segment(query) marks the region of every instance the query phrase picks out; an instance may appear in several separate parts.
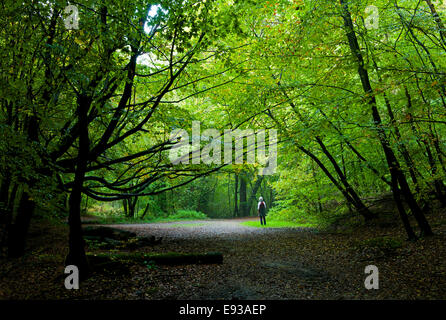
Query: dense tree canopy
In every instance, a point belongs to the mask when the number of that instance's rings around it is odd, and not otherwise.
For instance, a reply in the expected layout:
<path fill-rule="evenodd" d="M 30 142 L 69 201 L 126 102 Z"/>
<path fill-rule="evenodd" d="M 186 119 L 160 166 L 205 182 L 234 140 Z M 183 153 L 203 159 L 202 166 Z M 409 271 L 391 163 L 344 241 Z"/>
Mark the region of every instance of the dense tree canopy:
<path fill-rule="evenodd" d="M 422 235 L 433 234 L 425 215 L 434 199 L 446 205 L 446 152 L 444 139 L 446 107 L 446 37 L 444 4 L 439 1 L 378 0 L 324 1 L 311 0 L 245 1 L 60 1 L 7 1 L 2 2 L 0 38 L 1 56 L 0 116 L 1 186 L 0 190 L 2 243 L 10 256 L 20 256 L 24 252 L 27 230 L 34 211 L 38 210 L 54 216 L 68 216 L 70 227 L 70 251 L 66 262 L 88 269 L 83 245 L 80 216 L 82 205 L 105 203 L 136 218 L 184 209 L 204 212 L 211 217 L 247 216 L 255 212 L 256 200 L 260 194 L 272 205 L 271 215 L 287 220 L 329 220 L 341 215 L 361 216 L 368 222 L 375 217 L 368 207 L 368 199 L 391 192 L 409 239 L 418 238 L 408 217 L 413 216 Z M 277 170 L 274 175 L 259 175 L 259 163 L 223 161 L 223 132 L 230 129 L 278 130 Z M 184 129 L 194 144 L 193 121 L 200 123 L 200 132 L 214 128 L 220 135 L 203 134 L 196 148 L 205 150 L 210 141 L 222 150 L 222 161 L 213 163 L 194 162 L 173 164 L 168 155 L 177 140 L 171 136 L 175 130 Z M 77 11 L 77 19 L 66 5 L 72 5 Z M 243 151 L 248 155 L 250 147 L 248 142 Z"/>

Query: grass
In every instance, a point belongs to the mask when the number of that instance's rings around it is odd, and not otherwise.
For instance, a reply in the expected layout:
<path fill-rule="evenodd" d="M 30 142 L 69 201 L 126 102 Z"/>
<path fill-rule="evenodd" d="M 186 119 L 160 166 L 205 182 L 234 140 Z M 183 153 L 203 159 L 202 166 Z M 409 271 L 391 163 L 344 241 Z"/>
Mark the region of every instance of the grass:
<path fill-rule="evenodd" d="M 266 226 L 262 226 L 259 221 L 248 221 L 240 223 L 242 225 L 250 227 L 265 228 L 296 228 L 309 227 L 313 227 L 316 225 L 309 223 L 301 223 L 286 221 L 275 221 L 277 220 L 269 221 L 267 219 L 267 223 Z"/>
<path fill-rule="evenodd" d="M 204 219 L 209 218 L 204 213 L 193 210 L 177 210 L 177 212 L 172 215 L 168 216 L 171 218 L 176 219 L 190 218 L 197 219 Z"/>

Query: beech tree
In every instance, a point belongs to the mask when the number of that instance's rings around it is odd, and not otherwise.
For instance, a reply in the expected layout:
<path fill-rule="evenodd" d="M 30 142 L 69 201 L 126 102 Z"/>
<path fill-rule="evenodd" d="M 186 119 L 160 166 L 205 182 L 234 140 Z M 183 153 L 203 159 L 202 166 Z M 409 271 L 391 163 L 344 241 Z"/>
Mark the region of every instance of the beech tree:
<path fill-rule="evenodd" d="M 169 192 L 188 192 L 181 188 L 225 167 L 224 178 L 204 180 L 195 209 L 202 209 L 210 196 L 224 187 L 225 205 L 234 217 L 249 215 L 260 191 L 270 201 L 275 200 L 277 215 L 291 219 L 304 215 L 324 215 L 335 206 L 368 222 L 376 217 L 370 210 L 370 199 L 390 193 L 409 239 L 415 240 L 418 236 L 410 221 L 413 216 L 421 236 L 433 235 L 426 214 L 436 202 L 446 206 L 445 112 L 446 108 L 444 9 L 433 1 L 359 0 L 323 2 L 314 0 L 238 1 L 79 1 L 16 2 L 8 0 L 2 3 L 1 20 L 0 150 L 0 218 L 1 242 L 11 258 L 24 254 L 26 236 L 34 211 L 68 215 L 70 230 L 67 264 L 77 264 L 83 276 L 89 273 L 84 249 L 80 216 L 82 196 L 100 202 L 119 201 L 130 216 L 137 216 L 138 201 Z M 200 121 L 202 130 L 213 128 L 223 133 L 227 129 L 279 130 L 279 166 L 275 177 L 263 177 L 254 173 L 259 166 L 254 164 L 172 164 L 168 152 L 176 142 L 170 136 L 175 129 L 190 131 L 193 121 Z M 150 210 L 147 200 L 143 216 Z"/>
<path fill-rule="evenodd" d="M 46 71 L 37 79 L 28 74 L 26 80 L 30 82 L 28 108 L 25 127 L 20 127 L 22 106 L 8 99 L 2 100 L 7 128 L 24 137 L 36 152 L 36 156 L 42 163 L 31 165 L 31 178 L 4 176 L 2 180 L 2 195 L 7 194 L 11 181 L 24 182 L 28 188 L 36 188 L 37 174 L 54 178 L 57 189 L 69 193 L 70 252 L 65 263 L 77 265 L 84 275 L 88 269 L 83 245 L 80 217 L 80 206 L 82 192 L 97 200 L 112 200 L 129 198 L 139 194 L 156 194 L 165 190 L 149 189 L 154 182 L 164 177 L 180 176 L 190 169 L 174 169 L 163 152 L 174 143 L 169 140 L 169 133 L 178 123 L 161 121 L 161 117 L 174 111 L 175 100 L 188 99 L 176 91 L 197 84 L 201 75 L 187 76 L 189 66 L 209 63 L 220 51 L 206 52 L 216 38 L 231 28 L 224 9 L 207 2 L 195 3 L 171 2 L 152 4 L 148 1 L 122 3 L 118 5 L 111 1 L 97 5 L 93 3 L 76 3 L 79 10 L 80 24 L 78 30 L 66 30 L 62 17 L 63 5 L 57 2 L 35 5 L 31 3 L 22 10 L 30 27 L 40 30 L 31 39 L 40 45 L 41 38 L 47 41 L 45 46 L 32 48 L 33 43 L 23 41 L 20 45 L 30 45 L 29 51 L 43 52 L 43 57 L 26 54 L 26 62 L 35 70 L 42 64 Z M 35 204 L 32 192 L 23 192 L 15 222 L 9 224 L 9 243 L 14 244 L 9 247 L 9 255 L 16 256 L 23 253 L 24 242 L 17 246 L 17 239 L 24 239 Z M 15 27 L 17 16 L 9 15 L 12 27 L 8 29 L 11 37 L 23 31 Z M 197 178 L 202 170 L 195 168 L 189 181 Z M 129 141 L 140 141 L 137 147 L 125 147 Z M 108 181 L 117 170 L 121 170 L 112 182 Z M 20 77 L 20 72 L 11 72 L 10 77 Z M 47 27 L 43 22 L 49 17 L 51 23 Z M 6 166 L 11 172 L 11 157 Z M 164 106 L 164 110 L 155 115 Z"/>

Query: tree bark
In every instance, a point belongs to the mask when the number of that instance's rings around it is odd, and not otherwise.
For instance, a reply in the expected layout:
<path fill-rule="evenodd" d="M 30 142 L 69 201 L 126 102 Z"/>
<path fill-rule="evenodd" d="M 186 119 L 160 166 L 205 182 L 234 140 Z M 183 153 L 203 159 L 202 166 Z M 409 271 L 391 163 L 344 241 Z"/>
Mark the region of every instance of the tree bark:
<path fill-rule="evenodd" d="M 420 173 L 416 169 L 414 163 L 410 154 L 403 141 L 401 133 L 396 122 L 394 114 L 389 100 L 387 94 L 383 91 L 383 96 L 392 127 L 397 141 L 397 147 L 398 147 L 409 172 L 412 181 L 415 187 L 416 192 L 420 193 L 421 191 L 419 187 L 418 178 L 417 180 L 417 175 L 423 178 Z M 379 71 L 378 65 L 373 54 L 371 54 L 372 59 L 375 70 L 378 80 L 381 85 L 383 84 L 383 80 Z"/>
<path fill-rule="evenodd" d="M 136 207 L 138 199 L 138 197 L 133 197 L 128 199 L 129 209 L 128 216 L 132 218 L 135 218 L 136 216 L 137 210 L 136 212 Z"/>
<path fill-rule="evenodd" d="M 75 265 L 79 270 L 79 275 L 82 280 L 88 277 L 90 270 L 89 264 L 85 252 L 80 213 L 81 213 L 81 202 L 83 185 L 87 164 L 90 143 L 89 138 L 87 117 L 89 107 L 91 103 L 91 98 L 83 95 L 78 96 L 78 104 L 77 113 L 80 127 L 79 144 L 79 148 L 77 158 L 77 162 L 74 181 L 69 200 L 69 252 L 66 258 L 65 265 Z"/>
<path fill-rule="evenodd" d="M 334 158 L 328 150 L 323 142 L 319 137 L 314 138 L 320 146 L 323 152 L 329 160 L 333 166 L 341 182 L 344 186 L 345 190 L 351 197 L 354 202 L 353 204 L 360 214 L 363 215 L 366 220 L 369 220 L 373 218 L 373 214 L 367 208 L 354 189 L 347 180 L 346 176 L 343 173 L 341 169 Z"/>
<path fill-rule="evenodd" d="M 256 177 L 258 178 L 257 179 L 251 191 L 251 195 L 249 199 L 248 210 L 247 209 L 248 215 L 250 215 L 252 211 L 252 207 L 256 202 L 257 198 L 256 196 L 259 189 L 261 185 L 264 178 L 265 177 L 260 175 Z"/>
<path fill-rule="evenodd" d="M 11 181 L 9 175 L 5 175 L 1 182 L 0 189 L 0 248 L 3 249 L 7 233 L 8 222 L 8 218 L 11 214 L 8 209 L 8 198 Z"/>
<path fill-rule="evenodd" d="M 1 227 L 3 231 L 3 234 L 1 235 L 0 242 L 0 249 L 3 253 L 8 250 L 7 249 L 9 245 L 8 243 L 9 233 L 11 232 L 11 228 L 14 210 L 14 204 L 17 194 L 18 189 L 18 185 L 16 182 L 13 186 L 8 199 L 7 206 L 5 209 L 5 214 L 3 224 Z"/>
<path fill-rule="evenodd" d="M 146 205 L 145 209 L 141 217 L 141 219 L 144 219 L 149 210 L 149 201 Z"/>
<path fill-rule="evenodd" d="M 14 223 L 10 223 L 7 231 L 8 257 L 21 257 L 25 252 L 26 240 L 32 216 L 34 212 L 36 205 L 31 195 L 27 192 L 23 192 L 17 211 L 17 215 Z M 38 137 L 39 123 L 37 117 L 33 115 L 29 117 L 28 121 L 26 125 L 28 139 L 30 142 L 34 142 L 38 141 Z M 36 184 L 36 178 L 32 178 L 27 181 L 27 185 L 31 188 Z"/>
<path fill-rule="evenodd" d="M 0 187 L 0 206 L 3 206 L 1 207 L 5 208 L 7 207 L 9 191 L 11 183 L 11 179 L 10 179 L 9 175 L 4 175 L 6 176 L 2 179 Z"/>
<path fill-rule="evenodd" d="M 341 185 L 334 177 L 325 166 L 319 158 L 311 152 L 305 148 L 301 146 L 298 148 L 302 151 L 311 158 L 312 158 L 325 174 L 332 182 L 336 187 L 343 195 L 348 203 L 352 204 L 358 212 L 359 213 L 364 216 L 365 220 L 370 219 L 369 217 L 366 217 L 367 213 L 366 211 L 362 211 L 362 209 L 351 196 Z"/>
<path fill-rule="evenodd" d="M 123 199 L 122 201 L 124 214 L 127 218 L 128 215 L 128 203 L 127 199 Z"/>
<path fill-rule="evenodd" d="M 438 27 L 440 36 L 443 44 L 446 49 L 446 31 L 445 26 L 443 22 L 438 14 L 434 5 L 431 0 L 425 0 L 429 7 L 432 15 Z"/>
<path fill-rule="evenodd" d="M 237 173 L 235 173 L 235 179 L 234 202 L 234 211 L 233 216 L 236 217 L 239 215 L 238 206 L 238 180 L 239 178 Z"/>
<path fill-rule="evenodd" d="M 35 208 L 35 204 L 28 192 L 23 192 L 17 211 L 17 215 L 13 224 L 11 224 L 9 229 L 7 243 L 8 241 L 8 256 L 14 258 L 22 256 L 25 252 L 26 243 L 26 239 L 28 232 L 31 220 L 32 214 Z"/>
<path fill-rule="evenodd" d="M 399 163 L 390 145 L 385 132 L 382 126 L 382 122 L 377 107 L 376 101 L 367 71 L 364 65 L 364 61 L 353 26 L 351 15 L 348 8 L 348 5 L 345 0 L 339 0 L 343 10 L 342 16 L 346 30 L 346 34 L 350 48 L 354 57 L 356 58 L 358 65 L 358 74 L 361 80 L 362 85 L 368 99 L 368 103 L 371 107 L 373 119 L 378 133 L 378 137 L 387 161 L 392 180 L 396 178 L 401 188 L 401 192 L 406 200 L 420 228 L 422 234 L 428 236 L 433 234 L 429 224 L 413 196 L 406 179 L 402 171 Z M 392 187 L 394 198 L 398 205 L 398 209 L 403 207 L 397 203 L 401 201 L 396 194 L 400 194 L 396 184 L 392 182 Z M 405 211 L 399 214 L 406 214 Z"/>
<path fill-rule="evenodd" d="M 239 212 L 240 216 L 247 216 L 247 186 L 246 177 L 244 173 L 240 178 L 240 189 L 239 193 L 240 197 L 239 206 Z"/>

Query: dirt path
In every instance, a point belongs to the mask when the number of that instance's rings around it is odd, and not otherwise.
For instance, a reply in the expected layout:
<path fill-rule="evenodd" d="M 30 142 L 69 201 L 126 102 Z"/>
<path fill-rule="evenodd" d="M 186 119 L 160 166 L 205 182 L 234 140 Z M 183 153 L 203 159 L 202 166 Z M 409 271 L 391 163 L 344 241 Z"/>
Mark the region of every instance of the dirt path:
<path fill-rule="evenodd" d="M 114 227 L 132 231 L 142 236 L 164 237 L 161 244 L 143 249 L 148 252 L 222 252 L 225 261 L 220 265 L 192 265 L 172 267 L 157 267 L 153 270 L 142 269 L 134 270 L 133 277 L 135 281 L 129 298 L 142 299 L 420 299 L 446 299 L 446 278 L 437 276 L 445 273 L 446 252 L 444 244 L 446 235 L 441 226 L 436 230 L 437 236 L 414 243 L 405 242 L 401 248 L 389 255 L 372 254 L 354 249 L 357 242 L 379 236 L 389 236 L 399 239 L 404 239 L 405 235 L 400 229 L 366 229 L 347 234 L 322 233 L 310 228 L 257 228 L 240 225 L 243 221 L 256 220 L 255 218 L 243 219 L 211 220 L 131 225 L 112 225 Z M 365 275 L 364 268 L 369 265 L 375 265 L 379 268 L 380 290 L 367 290 L 364 286 Z M 135 291 L 134 287 L 139 285 L 140 289 Z"/>
<path fill-rule="evenodd" d="M 152 294 L 152 298 L 193 299 L 342 299 L 346 297 L 340 289 L 349 283 L 344 279 L 339 279 L 338 275 L 331 273 L 313 260 L 315 256 L 309 256 L 297 249 L 300 243 L 311 241 L 315 236 L 314 230 L 307 228 L 257 228 L 240 225 L 244 221 L 258 220 L 253 218 L 242 219 L 206 220 L 180 222 L 122 225 L 109 225 L 112 227 L 135 232 L 140 236 L 148 236 L 163 237 L 162 244 L 146 251 L 163 252 L 205 252 L 216 251 L 224 253 L 224 263 L 220 265 L 198 265 L 175 267 L 159 267 L 153 275 L 151 283 L 160 289 Z M 344 285 L 339 285 L 340 280 Z"/>
<path fill-rule="evenodd" d="M 132 231 L 141 236 L 163 237 L 161 243 L 132 250 L 152 253 L 171 252 L 190 253 L 221 252 L 224 258 L 223 264 L 201 265 L 162 266 L 131 264 L 126 269 L 98 271 L 82 283 L 80 290 L 66 290 L 64 286 L 64 261 L 67 251 L 67 227 L 42 221 L 33 225 L 30 234 L 30 253 L 19 260 L 9 259 L 0 265 L 0 299 L 111 299 L 115 300 L 142 299 L 440 299 L 446 299 L 446 215 L 430 216 L 435 236 L 407 243 L 403 228 L 387 227 L 364 227 L 341 233 L 329 233 L 307 228 L 284 228 L 276 229 L 247 227 L 239 224 L 250 219 L 209 220 L 148 224 L 108 225 L 117 228 Z M 378 238 L 389 237 L 402 241 L 400 247 L 390 254 L 357 249 L 356 244 Z M 379 269 L 379 290 L 367 290 L 364 286 L 365 275 L 364 270 L 367 265 L 376 265 Z M 90 252 L 100 253 L 103 249 L 89 248 Z M 113 254 L 113 250 L 104 249 L 105 253 Z"/>
<path fill-rule="evenodd" d="M 206 239 L 233 240 L 248 237 L 255 237 L 257 238 L 265 236 L 281 234 L 289 232 L 291 228 L 258 228 L 241 225 L 242 222 L 251 221 L 259 221 L 255 218 L 240 218 L 238 219 L 226 219 L 204 220 L 185 221 L 157 223 L 143 224 L 130 224 L 108 225 L 111 227 L 132 231 L 141 236 L 151 236 L 162 237 L 167 241 L 175 239 L 189 239 L 187 240 Z M 293 228 L 296 231 L 309 230 L 305 228 L 300 229 Z"/>

